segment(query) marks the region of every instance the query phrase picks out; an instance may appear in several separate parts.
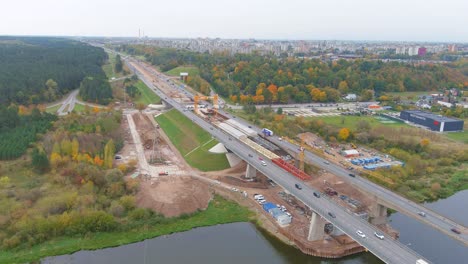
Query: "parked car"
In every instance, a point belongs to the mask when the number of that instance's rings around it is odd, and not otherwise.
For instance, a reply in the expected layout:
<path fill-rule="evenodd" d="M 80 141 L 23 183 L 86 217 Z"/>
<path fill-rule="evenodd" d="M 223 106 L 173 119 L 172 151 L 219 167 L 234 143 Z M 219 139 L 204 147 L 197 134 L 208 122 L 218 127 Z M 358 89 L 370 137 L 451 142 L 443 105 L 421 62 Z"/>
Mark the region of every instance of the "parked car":
<path fill-rule="evenodd" d="M 333 218 L 336 218 L 336 215 L 334 213 L 330 212 L 328 212 L 328 215 Z"/>
<path fill-rule="evenodd" d="M 356 234 L 362 238 L 366 238 L 366 236 L 362 231 L 358 230 L 357 229 Z"/>
<path fill-rule="evenodd" d="M 264 204 L 266 203 L 266 200 L 262 200 L 258 202 L 260 203 L 259 204 L 263 205 Z"/>
<path fill-rule="evenodd" d="M 320 193 L 318 192 L 313 192 L 313 195 L 318 198 L 320 198 Z"/>
<path fill-rule="evenodd" d="M 460 232 L 459 230 L 455 228 L 451 228 L 451 231 L 457 234 L 461 234 L 461 230 Z"/>
<path fill-rule="evenodd" d="M 381 240 L 385 239 L 384 238 L 384 235 L 380 233 L 376 232 L 374 232 L 374 235 Z"/>
<path fill-rule="evenodd" d="M 292 215 L 288 212 L 286 212 L 284 213 L 290 217 L 292 217 Z"/>
<path fill-rule="evenodd" d="M 299 184 L 295 184 L 295 187 L 300 190 L 302 190 L 302 188 Z"/>

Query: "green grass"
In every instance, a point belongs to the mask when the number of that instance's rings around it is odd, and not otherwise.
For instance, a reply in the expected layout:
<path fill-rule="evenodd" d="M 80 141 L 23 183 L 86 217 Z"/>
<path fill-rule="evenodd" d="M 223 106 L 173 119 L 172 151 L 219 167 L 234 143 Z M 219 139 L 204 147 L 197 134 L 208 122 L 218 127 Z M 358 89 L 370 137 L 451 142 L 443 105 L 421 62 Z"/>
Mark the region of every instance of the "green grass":
<path fill-rule="evenodd" d="M 173 76 L 180 76 L 180 73 L 182 72 L 186 72 L 190 75 L 188 76 L 194 76 L 199 75 L 199 70 L 197 67 L 193 66 L 182 66 L 169 70 L 171 71 L 164 72 L 167 74 Z"/>
<path fill-rule="evenodd" d="M 210 143 L 195 150 L 194 149 L 206 143 L 211 140 L 211 135 L 176 110 L 172 110 L 164 114 L 157 116 L 156 120 L 172 142 L 176 147 L 187 162 L 191 166 L 204 171 L 220 170 L 229 168 L 229 164 L 225 155 L 226 154 L 216 154 L 208 152 L 208 150 L 219 142 L 213 139 Z M 190 151 L 191 153 L 187 155 Z"/>
<path fill-rule="evenodd" d="M 56 113 L 57 111 L 61 106 L 61 104 L 58 104 L 58 105 L 46 108 L 46 112 L 51 113 Z"/>
<path fill-rule="evenodd" d="M 328 124 L 337 126 L 338 127 L 346 127 L 352 130 L 356 130 L 357 126 L 357 122 L 361 120 L 365 120 L 369 123 L 371 127 L 375 127 L 381 125 L 393 127 L 396 127 L 407 126 L 407 125 L 403 123 L 399 123 L 395 121 L 395 123 L 381 123 L 376 117 L 378 116 L 323 116 L 321 117 L 311 117 L 311 119 L 318 119 L 323 121 Z"/>
<path fill-rule="evenodd" d="M 151 104 L 157 104 L 161 103 L 161 100 L 159 96 L 158 96 L 152 91 L 140 80 L 135 84 L 135 87 L 139 90 L 141 94 L 135 101 L 137 103 L 141 103 L 146 105 Z"/>
<path fill-rule="evenodd" d="M 147 223 L 143 222 L 129 231 L 121 232 L 87 234 L 86 236 L 66 237 L 60 237 L 26 249 L 11 251 L 0 251 L 0 263 L 22 263 L 41 260 L 39 259 L 49 256 L 68 254 L 81 250 L 91 250 L 124 245 L 163 235 L 190 230 L 191 228 L 238 222 L 244 222 L 252 220 L 253 213 L 246 208 L 241 206 L 234 202 L 229 201 L 219 196 L 215 196 L 205 211 L 196 213 L 189 217 L 183 217 L 168 220 L 167 223 L 152 223 L 149 219 Z"/>
<path fill-rule="evenodd" d="M 466 130 L 462 132 L 456 132 L 446 133 L 444 134 L 446 137 L 456 141 L 464 142 L 462 143 L 468 144 L 468 131 Z"/>
<path fill-rule="evenodd" d="M 74 108 L 73 111 L 78 112 L 84 112 L 86 107 L 86 106 L 82 104 L 76 103 Z"/>

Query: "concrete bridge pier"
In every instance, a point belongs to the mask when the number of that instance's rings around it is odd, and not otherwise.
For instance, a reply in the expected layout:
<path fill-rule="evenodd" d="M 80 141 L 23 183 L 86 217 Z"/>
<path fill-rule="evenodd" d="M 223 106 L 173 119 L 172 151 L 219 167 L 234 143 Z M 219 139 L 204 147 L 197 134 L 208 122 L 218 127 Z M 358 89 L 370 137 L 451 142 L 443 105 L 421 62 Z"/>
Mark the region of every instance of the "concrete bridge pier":
<path fill-rule="evenodd" d="M 325 231 L 324 231 L 326 223 L 327 223 L 325 219 L 315 212 L 312 212 L 312 215 L 309 229 L 308 240 L 311 241 L 322 240 L 325 234 Z"/>
<path fill-rule="evenodd" d="M 370 222 L 375 225 L 387 224 L 387 207 L 378 203 L 375 203 L 370 209 Z"/>
<path fill-rule="evenodd" d="M 253 166 L 252 166 L 249 164 L 247 164 L 246 172 L 245 177 L 248 178 L 255 178 L 257 173 L 257 169 Z"/>

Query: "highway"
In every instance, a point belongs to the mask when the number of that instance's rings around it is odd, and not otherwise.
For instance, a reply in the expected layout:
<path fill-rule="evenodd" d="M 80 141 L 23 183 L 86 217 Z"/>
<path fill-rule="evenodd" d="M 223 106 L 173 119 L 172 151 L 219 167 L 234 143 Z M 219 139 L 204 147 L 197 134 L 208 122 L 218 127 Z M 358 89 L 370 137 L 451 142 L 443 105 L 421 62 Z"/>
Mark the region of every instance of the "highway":
<path fill-rule="evenodd" d="M 171 105 L 209 133 L 230 150 L 281 186 L 309 207 L 335 226 L 351 237 L 379 258 L 386 263 L 402 263 L 415 264 L 417 259 L 425 259 L 399 242 L 388 237 L 383 240 L 381 240 L 374 236 L 374 232 L 380 232 L 377 228 L 371 225 L 367 222 L 329 200 L 324 197 L 320 198 L 313 196 L 313 189 L 303 184 L 296 178 L 284 170 L 274 164 L 267 158 L 263 157 L 267 165 L 262 167 L 256 153 L 252 149 L 236 139 L 229 139 L 232 137 L 226 134 L 190 111 L 184 111 L 185 107 L 163 93 L 152 84 L 151 80 L 147 80 L 141 73 L 128 64 L 131 69 L 136 72 L 139 78 L 159 96 L 167 103 Z M 367 237 L 363 238 L 359 237 L 355 232 L 360 229 Z M 337 218 L 331 218 L 327 212 L 333 212 Z M 302 190 L 295 188 L 296 182 L 302 186 Z M 250 153 L 255 157 L 248 157 Z"/>

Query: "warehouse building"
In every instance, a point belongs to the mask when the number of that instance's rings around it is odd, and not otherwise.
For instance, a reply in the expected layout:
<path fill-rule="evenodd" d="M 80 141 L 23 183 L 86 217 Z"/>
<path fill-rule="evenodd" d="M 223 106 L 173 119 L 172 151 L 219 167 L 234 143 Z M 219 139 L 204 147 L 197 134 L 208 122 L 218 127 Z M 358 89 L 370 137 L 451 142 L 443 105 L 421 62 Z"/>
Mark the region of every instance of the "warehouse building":
<path fill-rule="evenodd" d="M 459 119 L 442 116 L 427 112 L 416 110 L 408 110 L 400 112 L 400 118 L 407 121 L 424 126 L 428 128 L 433 131 L 445 132 L 454 131 L 463 131 L 464 121 Z"/>

